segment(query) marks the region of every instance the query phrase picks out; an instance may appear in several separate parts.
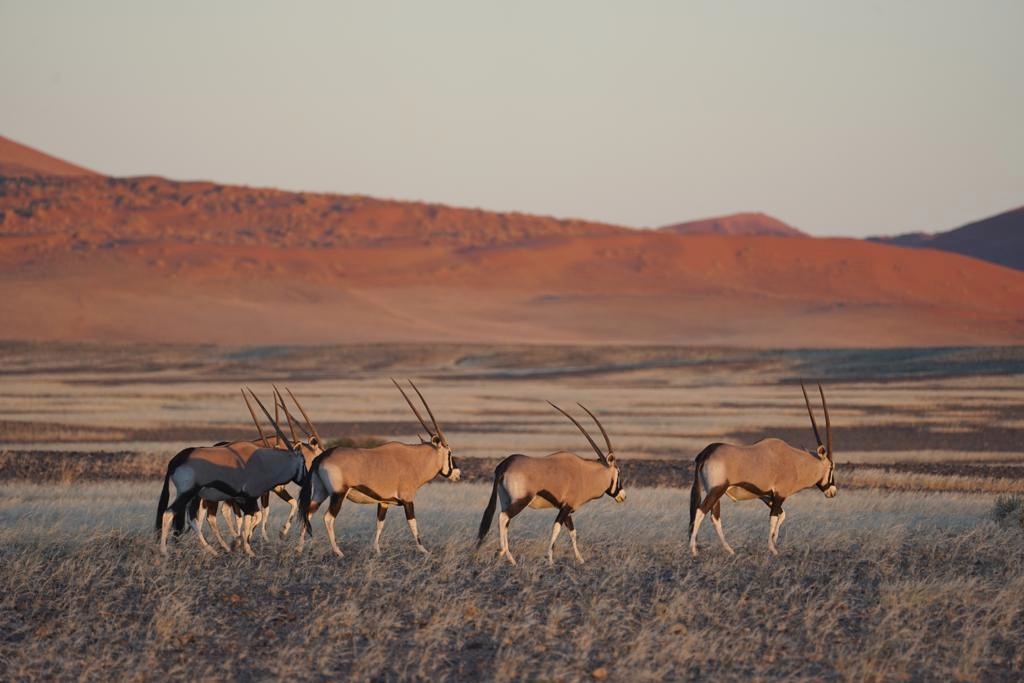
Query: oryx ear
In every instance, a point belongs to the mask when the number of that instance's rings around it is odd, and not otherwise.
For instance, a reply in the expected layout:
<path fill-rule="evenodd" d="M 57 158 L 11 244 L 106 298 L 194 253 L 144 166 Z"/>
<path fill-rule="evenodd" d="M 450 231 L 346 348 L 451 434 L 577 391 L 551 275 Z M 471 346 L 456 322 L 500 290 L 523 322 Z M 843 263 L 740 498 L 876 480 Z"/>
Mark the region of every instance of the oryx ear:
<path fill-rule="evenodd" d="M 441 444 L 441 440 L 439 436 L 438 435 L 434 435 L 431 439 L 431 441 L 432 445 L 437 446 Z"/>
<path fill-rule="evenodd" d="M 826 456 L 827 451 L 824 445 L 819 445 L 817 448 L 817 453 L 820 459 L 821 457 L 823 460 Z"/>
<path fill-rule="evenodd" d="M 610 465 L 615 463 L 616 459 L 613 453 L 609 453 L 606 457 L 606 462 Z"/>

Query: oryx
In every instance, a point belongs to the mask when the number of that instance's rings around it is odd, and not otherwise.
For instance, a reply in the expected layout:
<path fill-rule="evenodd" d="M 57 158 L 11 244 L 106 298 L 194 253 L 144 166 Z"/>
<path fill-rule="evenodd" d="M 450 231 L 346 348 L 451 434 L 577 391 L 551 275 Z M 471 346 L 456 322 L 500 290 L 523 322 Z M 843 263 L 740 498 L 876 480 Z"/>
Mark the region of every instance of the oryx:
<path fill-rule="evenodd" d="M 278 417 L 278 407 L 284 410 L 291 436 L 291 443 L 294 449 L 300 451 L 306 459 L 307 468 L 312 464 L 312 460 L 323 451 L 322 439 L 299 401 L 287 386 L 286 391 L 300 411 L 306 423 L 305 427 L 291 415 L 279 390 L 274 385 L 275 407 L 275 422 L 281 423 Z M 220 535 L 217 523 L 217 513 L 223 497 L 215 492 L 209 497 L 206 491 L 202 491 L 192 505 L 198 509 L 189 511 L 194 518 L 194 525 L 199 534 L 201 543 L 205 542 L 202 533 L 203 523 L 208 517 L 217 540 L 225 550 L 229 549 Z M 269 518 L 270 492 L 274 494 L 289 504 L 289 513 L 280 533 L 280 538 L 285 538 L 297 512 L 297 502 L 282 484 L 260 498 L 260 518 L 258 523 L 263 540 L 270 540 L 266 530 Z M 260 435 L 259 439 L 240 442 L 220 442 L 216 446 L 226 446 L 236 451 L 243 460 L 247 460 L 254 450 L 265 445 L 274 448 L 286 448 L 276 436 L 265 436 L 251 405 L 242 390 L 247 407 Z M 239 514 L 236 524 L 232 514 L 233 506 L 225 500 L 224 512 L 228 519 L 228 528 L 237 539 L 241 529 L 242 518 Z M 304 443 L 296 434 L 294 424 L 298 425 L 308 438 Z"/>
<path fill-rule="evenodd" d="M 822 443 L 805 388 L 801 381 L 801 387 L 817 444 L 816 452 L 796 448 L 777 438 L 767 438 L 747 447 L 713 442 L 696 457 L 690 504 L 690 548 L 693 555 L 697 554 L 696 540 L 701 522 L 710 511 L 715 529 L 726 551 L 735 554 L 725 539 L 720 518 L 720 500 L 723 494 L 735 500 L 761 499 L 770 509 L 769 551 L 777 555 L 776 540 L 786 513 L 782 510 L 782 503 L 796 492 L 816 485 L 828 499 L 836 495 L 830 418 L 823 390 L 818 383 L 826 425 L 826 444 Z"/>
<path fill-rule="evenodd" d="M 293 448 L 258 398 L 249 391 L 273 425 L 279 439 L 288 449 L 258 448 L 244 462 L 232 449 L 225 447 L 187 448 L 177 454 L 169 463 L 158 504 L 155 529 L 160 533 L 160 550 L 166 555 L 166 542 L 173 520 L 183 518 L 190 503 L 202 491 L 219 494 L 222 500 L 232 500 L 240 505 L 245 515 L 241 537 L 242 546 L 246 553 L 252 555 L 250 540 L 254 516 L 258 511 L 258 500 L 265 492 L 290 481 L 301 485 L 307 471 L 305 459 L 301 453 Z M 177 496 L 168 509 L 170 481 L 174 482 Z"/>
<path fill-rule="evenodd" d="M 568 529 L 576 561 L 584 562 L 577 545 L 577 536 L 572 516 L 583 504 L 607 494 L 617 502 L 623 502 L 625 496 L 616 459 L 607 433 L 595 415 L 581 404 L 577 404 L 594 420 L 604 438 L 608 453 L 602 451 L 584 428 L 573 417 L 553 403 L 549 403 L 579 428 L 597 455 L 599 460 L 586 459 L 571 452 L 559 451 L 543 457 L 531 457 L 520 454 L 510 455 L 496 467 L 491 496 L 480 523 L 477 548 L 481 545 L 490 527 L 496 505 L 500 498 L 501 510 L 499 517 L 500 556 L 505 556 L 514 566 L 516 562 L 509 549 L 508 530 L 511 519 L 528 506 L 534 508 L 556 508 L 558 512 L 552 530 L 548 552 L 548 561 L 553 564 L 553 548 L 562 526 Z"/>
<path fill-rule="evenodd" d="M 439 474 L 453 481 L 458 481 L 461 475 L 444 434 L 425 399 L 414 383 L 409 382 L 423 403 L 433 424 L 432 431 L 400 385 L 392 380 L 431 439 L 416 445 L 391 442 L 372 448 L 335 447 L 326 451 L 315 459 L 301 491 L 299 501 L 300 515 L 307 533 L 311 536 L 310 517 L 324 499 L 330 496 L 330 504 L 323 518 L 333 552 L 340 558 L 343 554 L 335 538 L 334 522 L 346 497 L 356 504 L 377 504 L 377 518 L 374 546 L 376 552 L 380 552 L 380 537 L 388 508 L 399 505 L 403 507 L 412 535 L 420 552 L 428 552 L 421 542 L 415 517 L 414 500 L 417 490 Z M 298 551 L 303 549 L 304 535 L 300 534 Z"/>

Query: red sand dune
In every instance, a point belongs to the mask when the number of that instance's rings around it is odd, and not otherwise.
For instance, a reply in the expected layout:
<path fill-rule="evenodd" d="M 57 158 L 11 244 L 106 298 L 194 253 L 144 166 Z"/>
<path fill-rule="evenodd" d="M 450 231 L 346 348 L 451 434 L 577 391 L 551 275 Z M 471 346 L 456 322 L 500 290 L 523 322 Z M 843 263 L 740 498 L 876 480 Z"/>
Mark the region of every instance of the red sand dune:
<path fill-rule="evenodd" d="M 0 176 L 29 176 L 38 175 L 81 176 L 98 175 L 93 171 L 80 167 L 4 137 L 0 135 Z"/>
<path fill-rule="evenodd" d="M 721 344 L 764 347 L 1010 344 L 1024 342 L 1024 273 L 965 257 L 926 249 L 912 250 L 855 240 L 642 231 L 595 223 L 339 195 L 296 193 L 149 178 L 61 177 L 0 177 L 0 312 L 5 338 L 247 343 L 328 343 L 382 341 L 432 341 Z"/>

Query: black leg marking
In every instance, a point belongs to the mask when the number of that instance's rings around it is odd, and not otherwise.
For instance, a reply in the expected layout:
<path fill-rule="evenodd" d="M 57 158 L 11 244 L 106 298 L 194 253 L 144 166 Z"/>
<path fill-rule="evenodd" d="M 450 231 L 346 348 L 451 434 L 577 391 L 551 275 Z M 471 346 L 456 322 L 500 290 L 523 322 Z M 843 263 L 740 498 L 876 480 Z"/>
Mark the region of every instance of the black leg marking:
<path fill-rule="evenodd" d="M 405 513 L 406 519 L 409 520 L 414 520 L 415 518 L 414 503 L 411 501 L 407 502 L 402 503 Z"/>
<path fill-rule="evenodd" d="M 345 496 L 340 494 L 332 494 L 330 499 L 329 514 L 334 517 L 337 516 L 344 500 Z"/>
<path fill-rule="evenodd" d="M 381 522 L 385 521 L 385 519 L 387 512 L 387 507 L 379 503 L 378 502 L 377 509 L 377 521 Z"/>

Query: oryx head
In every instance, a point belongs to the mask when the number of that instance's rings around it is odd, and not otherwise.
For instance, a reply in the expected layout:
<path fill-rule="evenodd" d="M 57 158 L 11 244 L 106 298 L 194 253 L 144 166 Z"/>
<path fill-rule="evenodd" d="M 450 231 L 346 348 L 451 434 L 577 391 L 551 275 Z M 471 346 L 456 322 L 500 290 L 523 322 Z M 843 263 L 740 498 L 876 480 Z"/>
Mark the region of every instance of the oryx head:
<path fill-rule="evenodd" d="M 820 383 L 818 383 L 826 424 L 826 444 L 822 443 L 805 388 L 801 381 L 801 387 L 816 440 L 818 445 L 814 453 L 820 460 L 823 466 L 823 476 L 816 484 L 826 497 L 831 498 L 836 497 L 837 489 L 834 478 L 835 463 L 833 458 L 832 437 L 829 414 L 824 394 Z"/>
<path fill-rule="evenodd" d="M 600 422 L 592 412 L 580 403 L 577 403 L 594 421 L 601 432 L 606 444 L 607 452 L 603 452 L 583 427 L 570 415 L 552 402 L 548 401 L 553 407 L 572 421 L 583 434 L 597 455 L 599 459 L 609 470 L 610 482 L 605 492 L 617 502 L 623 502 L 626 496 L 624 490 L 620 473 L 610 440 L 607 433 Z"/>
<path fill-rule="evenodd" d="M 424 420 L 414 404 L 395 379 L 390 378 L 410 407 L 424 429 L 430 437 L 429 441 L 420 440 L 431 445 L 434 449 L 440 464 L 439 474 L 453 481 L 459 481 L 461 473 L 454 460 L 452 451 L 442 430 L 421 392 L 412 381 L 408 380 L 410 385 L 417 394 L 426 409 L 433 425 L 433 431 Z"/>
<path fill-rule="evenodd" d="M 292 449 L 301 453 L 305 459 L 308 468 L 311 464 L 313 459 L 325 450 L 322 440 L 316 428 L 310 420 L 306 411 L 290 389 L 286 387 L 287 392 L 303 416 L 306 426 L 293 417 L 286 405 L 285 401 L 276 386 L 274 386 L 275 402 L 275 419 L 278 406 L 283 409 L 291 435 Z M 307 440 L 303 441 L 296 434 L 295 425 L 305 434 Z"/>

